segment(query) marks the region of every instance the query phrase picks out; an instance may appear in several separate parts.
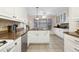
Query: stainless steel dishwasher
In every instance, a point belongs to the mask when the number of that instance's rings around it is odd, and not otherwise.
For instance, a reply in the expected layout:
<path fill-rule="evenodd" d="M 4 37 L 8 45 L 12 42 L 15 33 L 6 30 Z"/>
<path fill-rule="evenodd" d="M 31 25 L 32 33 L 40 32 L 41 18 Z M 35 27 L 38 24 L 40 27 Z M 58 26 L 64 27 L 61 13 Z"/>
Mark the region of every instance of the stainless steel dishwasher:
<path fill-rule="evenodd" d="M 25 33 L 22 35 L 21 42 L 21 52 L 26 52 L 27 50 L 27 33 Z"/>
<path fill-rule="evenodd" d="M 27 50 L 27 33 L 29 30 L 29 25 L 26 25 L 26 33 L 23 34 L 21 38 L 21 50 L 22 52 L 26 52 Z"/>

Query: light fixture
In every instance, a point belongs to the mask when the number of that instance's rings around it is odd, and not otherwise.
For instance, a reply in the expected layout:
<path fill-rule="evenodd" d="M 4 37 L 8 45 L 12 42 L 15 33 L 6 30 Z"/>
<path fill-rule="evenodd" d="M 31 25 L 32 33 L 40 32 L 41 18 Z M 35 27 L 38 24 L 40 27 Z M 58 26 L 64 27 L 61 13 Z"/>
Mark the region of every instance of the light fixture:
<path fill-rule="evenodd" d="M 39 20 L 39 18 L 38 11 L 39 7 L 36 7 L 36 15 L 35 19 L 38 20 Z"/>
<path fill-rule="evenodd" d="M 43 14 L 42 19 L 46 19 L 46 16 L 44 15 Z"/>
<path fill-rule="evenodd" d="M 46 19 L 47 15 L 46 17 L 46 12 L 43 12 L 43 14 L 42 19 Z"/>

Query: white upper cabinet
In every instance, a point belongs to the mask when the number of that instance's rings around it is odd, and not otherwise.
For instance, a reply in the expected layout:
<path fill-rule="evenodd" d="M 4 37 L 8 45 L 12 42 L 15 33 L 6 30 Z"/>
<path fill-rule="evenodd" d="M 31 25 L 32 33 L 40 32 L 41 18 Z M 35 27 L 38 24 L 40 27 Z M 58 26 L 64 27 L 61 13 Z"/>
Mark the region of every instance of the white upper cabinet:
<path fill-rule="evenodd" d="M 6 10 L 8 9 L 5 7 L 0 7 L 0 18 L 7 19 L 11 19 L 11 18 L 8 14 L 7 12 L 11 12 Z"/>
<path fill-rule="evenodd" d="M 0 15 L 4 15 L 5 14 L 4 9 L 3 7 L 0 7 Z"/>
<path fill-rule="evenodd" d="M 22 11 L 23 18 L 22 18 L 25 24 L 28 24 L 27 12 L 26 8 L 23 8 L 23 13 Z"/>
<path fill-rule="evenodd" d="M 69 8 L 63 8 L 59 11 L 57 11 L 57 23 L 68 23 L 69 22 L 68 18 L 69 14 Z"/>
<path fill-rule="evenodd" d="M 23 8 L 19 7 L 14 9 L 16 10 L 13 12 L 15 12 L 14 17 L 15 15 L 16 19 L 20 21 L 20 22 L 27 23 L 27 13 L 26 8 L 21 7 Z"/>
<path fill-rule="evenodd" d="M 79 7 L 70 7 L 69 10 L 69 31 L 72 32 L 76 31 L 79 27 Z"/>
<path fill-rule="evenodd" d="M 79 7 L 70 7 L 69 10 L 69 19 L 72 20 L 76 20 L 74 19 L 79 18 Z"/>
<path fill-rule="evenodd" d="M 27 18 L 27 13 L 26 8 L 22 7 L 0 7 L 0 18 L 11 20 L 15 21 L 22 22 L 26 24 L 28 23 Z"/>
<path fill-rule="evenodd" d="M 17 21 L 22 22 L 22 18 L 21 20 L 22 16 L 21 15 L 22 11 L 20 7 L 15 7 L 14 10 L 14 16 L 13 16 Z"/>
<path fill-rule="evenodd" d="M 11 17 L 12 19 L 14 15 L 14 8 L 12 7 L 5 7 L 3 8 L 7 16 Z"/>

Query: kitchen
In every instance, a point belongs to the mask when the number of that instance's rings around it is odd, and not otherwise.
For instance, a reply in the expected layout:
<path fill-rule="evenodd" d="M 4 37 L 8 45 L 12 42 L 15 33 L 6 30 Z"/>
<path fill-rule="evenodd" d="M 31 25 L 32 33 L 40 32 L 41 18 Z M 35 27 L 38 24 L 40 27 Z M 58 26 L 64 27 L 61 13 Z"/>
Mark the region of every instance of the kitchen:
<path fill-rule="evenodd" d="M 21 7 L 23 8 L 17 7 L 1 7 L 0 10 L 0 14 L 1 12 L 0 17 L 0 35 L 1 33 L 0 38 L 0 43 L 1 41 L 0 50 L 2 52 L 20 52 L 23 51 L 21 52 L 26 51 L 24 48 L 28 49 L 27 48 L 26 41 L 27 43 L 26 38 L 27 35 L 26 34 L 28 30 L 26 29 L 26 25 L 28 25 L 27 22 L 28 24 L 27 17 L 26 8 Z M 24 41 L 25 39 L 25 43 Z M 21 40 L 22 39 L 24 40 Z"/>
<path fill-rule="evenodd" d="M 79 17 L 78 19 L 79 15 L 79 12 L 78 14 L 79 7 L 0 7 L 0 52 L 79 52 L 79 27 L 78 29 L 79 25 Z"/>

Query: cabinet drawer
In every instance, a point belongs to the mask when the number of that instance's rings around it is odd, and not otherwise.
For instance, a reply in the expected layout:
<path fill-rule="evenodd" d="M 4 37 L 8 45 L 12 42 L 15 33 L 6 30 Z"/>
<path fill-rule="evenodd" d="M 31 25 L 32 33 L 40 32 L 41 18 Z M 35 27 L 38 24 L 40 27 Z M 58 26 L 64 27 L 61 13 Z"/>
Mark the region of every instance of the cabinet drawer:
<path fill-rule="evenodd" d="M 79 48 L 75 48 L 74 46 L 73 51 L 74 52 L 79 52 Z"/>
<path fill-rule="evenodd" d="M 65 39 L 64 42 L 64 50 L 68 52 L 71 52 L 73 47 L 72 46 L 72 41 L 71 43 L 70 39 Z"/>
<path fill-rule="evenodd" d="M 0 51 L 1 52 L 7 52 L 7 50 L 5 49 L 1 50 Z"/>
<path fill-rule="evenodd" d="M 79 52 L 79 42 L 78 38 L 68 35 L 65 35 L 64 40 L 64 50 L 69 52 L 73 51 L 71 52 Z"/>
<path fill-rule="evenodd" d="M 65 39 L 67 36 L 67 39 L 75 44 L 79 45 L 79 38 L 69 35 L 64 35 Z"/>

